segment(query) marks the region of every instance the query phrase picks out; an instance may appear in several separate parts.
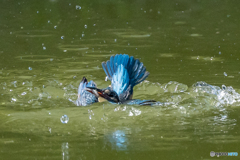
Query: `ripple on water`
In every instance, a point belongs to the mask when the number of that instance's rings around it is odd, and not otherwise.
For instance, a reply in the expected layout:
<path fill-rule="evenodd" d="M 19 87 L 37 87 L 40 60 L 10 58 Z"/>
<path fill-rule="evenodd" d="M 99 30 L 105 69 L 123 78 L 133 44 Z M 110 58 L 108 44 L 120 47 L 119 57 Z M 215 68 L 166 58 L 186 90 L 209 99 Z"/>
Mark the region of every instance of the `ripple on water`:
<path fill-rule="evenodd" d="M 192 34 L 191 34 L 188 36 L 195 37 L 202 37 L 202 34 L 194 33 Z"/>
<path fill-rule="evenodd" d="M 200 56 L 192 56 L 189 58 L 193 60 L 206 61 L 213 61 L 211 62 L 223 61 L 223 59 L 218 57 L 214 57 Z"/>
<path fill-rule="evenodd" d="M 59 49 L 65 51 L 63 52 L 70 51 L 84 51 L 89 49 L 90 48 L 85 45 L 74 45 L 68 44 L 70 45 L 59 45 L 58 47 Z"/>
<path fill-rule="evenodd" d="M 31 79 L 33 77 L 31 76 L 18 76 L 18 78 L 23 79 Z"/>
<path fill-rule="evenodd" d="M 101 57 L 108 57 L 112 56 L 112 52 L 111 54 L 86 54 L 85 56 L 96 58 Z"/>
<path fill-rule="evenodd" d="M 32 61 L 37 62 L 52 61 L 55 57 L 56 56 L 42 55 L 19 55 L 21 56 L 16 56 L 15 58 L 20 60 L 23 61 Z"/>
<path fill-rule="evenodd" d="M 106 31 L 106 32 L 115 34 L 120 37 L 123 38 L 146 38 L 151 36 L 151 33 L 147 33 L 145 32 L 139 31 L 132 29 L 109 29 L 107 30 Z"/>
<path fill-rule="evenodd" d="M 67 69 L 62 71 L 67 72 L 81 73 L 92 71 L 98 70 L 100 68 L 89 68 L 87 69 Z"/>
<path fill-rule="evenodd" d="M 120 37 L 125 38 L 146 38 L 151 36 L 151 34 L 150 33 L 140 32 L 141 33 L 137 32 L 116 32 L 114 33 Z"/>
<path fill-rule="evenodd" d="M 184 21 L 177 21 L 173 24 L 178 25 L 182 25 L 187 23 Z"/>
<path fill-rule="evenodd" d="M 53 36 L 56 32 L 45 30 L 21 30 L 19 31 L 13 31 L 12 33 L 16 35 L 16 37 L 30 37 L 34 38 L 45 37 Z"/>
<path fill-rule="evenodd" d="M 166 58 L 177 57 L 179 55 L 176 53 L 160 53 L 159 56 L 162 57 Z"/>

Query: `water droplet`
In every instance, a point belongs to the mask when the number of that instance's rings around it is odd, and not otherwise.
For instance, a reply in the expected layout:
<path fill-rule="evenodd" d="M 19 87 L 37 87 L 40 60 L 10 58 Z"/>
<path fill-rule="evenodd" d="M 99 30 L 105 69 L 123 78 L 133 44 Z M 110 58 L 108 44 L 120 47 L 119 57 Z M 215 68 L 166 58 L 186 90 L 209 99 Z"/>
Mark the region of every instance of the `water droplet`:
<path fill-rule="evenodd" d="M 67 52 L 67 50 L 63 50 L 63 52 Z"/>
<path fill-rule="evenodd" d="M 84 35 L 86 34 L 82 34 L 82 37 L 86 36 Z"/>
<path fill-rule="evenodd" d="M 43 50 L 46 50 L 46 47 L 44 45 Z"/>
<path fill-rule="evenodd" d="M 222 89 L 225 90 L 226 90 L 227 87 L 224 85 L 222 85 Z"/>
<path fill-rule="evenodd" d="M 219 54 L 221 54 L 221 51 L 219 51 Z"/>
<path fill-rule="evenodd" d="M 68 123 L 69 119 L 70 118 L 66 115 L 63 115 L 60 119 L 60 121 L 64 124 Z"/>
<path fill-rule="evenodd" d="M 92 119 L 91 116 L 92 115 L 89 115 L 89 119 Z"/>
<path fill-rule="evenodd" d="M 48 23 L 50 23 L 50 20 L 48 20 Z"/>
<path fill-rule="evenodd" d="M 32 70 L 32 68 L 30 67 L 27 69 Z"/>
<path fill-rule="evenodd" d="M 39 11 L 36 12 L 39 13 Z"/>
<path fill-rule="evenodd" d="M 222 73 L 225 75 L 223 76 L 227 76 L 227 73 L 226 72 Z"/>
<path fill-rule="evenodd" d="M 61 39 L 64 39 L 64 36 L 61 36 Z"/>
<path fill-rule="evenodd" d="M 114 39 L 114 42 L 117 42 L 117 39 Z"/>
<path fill-rule="evenodd" d="M 76 6 L 76 10 L 81 10 L 81 6 L 77 5 Z"/>
<path fill-rule="evenodd" d="M 22 95 L 26 95 L 28 93 L 24 92 L 22 93 L 20 94 Z"/>
<path fill-rule="evenodd" d="M 87 25 L 85 23 L 84 28 L 87 29 Z"/>
<path fill-rule="evenodd" d="M 57 27 L 57 25 L 55 25 L 54 28 L 55 30 Z"/>

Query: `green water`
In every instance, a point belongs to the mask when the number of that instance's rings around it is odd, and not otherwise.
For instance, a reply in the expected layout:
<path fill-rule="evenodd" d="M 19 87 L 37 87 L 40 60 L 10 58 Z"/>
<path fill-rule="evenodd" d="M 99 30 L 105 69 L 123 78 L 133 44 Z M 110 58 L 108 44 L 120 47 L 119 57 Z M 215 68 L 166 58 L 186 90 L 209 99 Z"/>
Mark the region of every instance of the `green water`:
<path fill-rule="evenodd" d="M 240 102 L 240 58 L 239 1 L 230 0 L 210 0 L 206 1 L 196 0 L 189 1 L 185 0 L 162 1 L 150 0 L 129 1 L 125 0 L 79 1 L 75 0 L 15 1 L 1 0 L 0 5 L 0 134 L 0 159 L 70 159 L 183 159 L 215 159 L 209 156 L 211 151 L 220 152 L 240 152 L 239 120 Z M 117 105 L 106 103 L 98 103 L 85 107 L 76 107 L 73 102 L 77 99 L 77 90 L 79 83 L 83 76 L 95 81 L 101 89 L 111 83 L 104 81 L 105 74 L 101 66 L 101 61 L 107 61 L 111 55 L 125 53 L 140 59 L 146 67 L 150 74 L 146 81 L 134 88 L 134 98 L 145 99 L 154 99 L 163 103 L 163 105 L 151 107 L 147 106 L 133 106 Z M 213 86 L 232 86 L 234 90 L 220 98 L 221 93 L 215 94 L 200 91 L 191 85 L 199 81 L 204 81 Z M 62 115 L 66 115 L 70 118 L 67 124 L 61 123 L 60 119 Z M 231 157 L 219 157 L 219 159 L 228 159 Z M 231 158 L 236 159 L 240 156 Z"/>

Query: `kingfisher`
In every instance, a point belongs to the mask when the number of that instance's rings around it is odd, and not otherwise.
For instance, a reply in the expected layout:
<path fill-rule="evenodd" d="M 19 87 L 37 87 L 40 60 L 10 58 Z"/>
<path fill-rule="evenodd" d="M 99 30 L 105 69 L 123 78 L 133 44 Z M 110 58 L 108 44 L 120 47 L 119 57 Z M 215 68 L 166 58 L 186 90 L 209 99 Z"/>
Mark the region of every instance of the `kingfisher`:
<path fill-rule="evenodd" d="M 140 62 L 137 58 L 136 60 L 133 56 L 129 57 L 129 55 L 125 54 L 118 54 L 113 56 L 109 57 L 111 59 L 106 62 L 102 62 L 102 67 L 107 77 L 111 82 L 111 84 L 108 88 L 100 89 L 95 86 L 86 86 L 88 92 L 92 93 L 93 94 L 98 97 L 98 101 L 103 101 L 100 99 L 103 99 L 113 103 L 122 104 L 127 104 L 131 105 L 135 104 L 142 105 L 152 105 L 157 101 L 151 100 L 146 100 L 132 99 L 133 95 L 133 87 L 145 80 L 148 77 L 149 73 L 146 69 L 142 62 Z"/>

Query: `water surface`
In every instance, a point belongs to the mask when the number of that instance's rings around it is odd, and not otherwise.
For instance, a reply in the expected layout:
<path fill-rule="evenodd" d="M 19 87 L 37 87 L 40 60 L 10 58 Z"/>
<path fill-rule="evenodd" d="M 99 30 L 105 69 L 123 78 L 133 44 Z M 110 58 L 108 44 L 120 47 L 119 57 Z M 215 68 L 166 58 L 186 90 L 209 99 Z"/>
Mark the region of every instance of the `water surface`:
<path fill-rule="evenodd" d="M 238 1 L 223 0 L 219 1 L 214 0 L 204 1 L 196 0 L 154 1 L 141 0 L 129 1 L 82 1 L 50 0 L 34 2 L 30 1 L 12 1 L 2 0 L 0 4 L 0 45 L 0 150 L 2 159 L 134 159 L 210 159 L 210 151 L 221 152 L 239 152 L 239 143 L 240 79 L 239 58 L 239 8 Z M 79 83 L 83 76 L 95 81 L 99 87 L 106 87 L 110 83 L 104 81 L 105 75 L 101 65 L 101 61 L 107 61 L 112 55 L 123 53 L 130 55 L 140 59 L 150 73 L 148 79 L 134 88 L 134 98 L 145 99 L 154 99 L 163 103 L 156 106 L 135 106 L 117 105 L 106 103 L 98 103 L 85 107 L 78 107 L 73 103 L 77 98 L 77 90 Z M 67 115 L 69 119 L 68 123 L 62 124 L 60 119 L 63 115 Z"/>

